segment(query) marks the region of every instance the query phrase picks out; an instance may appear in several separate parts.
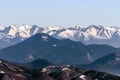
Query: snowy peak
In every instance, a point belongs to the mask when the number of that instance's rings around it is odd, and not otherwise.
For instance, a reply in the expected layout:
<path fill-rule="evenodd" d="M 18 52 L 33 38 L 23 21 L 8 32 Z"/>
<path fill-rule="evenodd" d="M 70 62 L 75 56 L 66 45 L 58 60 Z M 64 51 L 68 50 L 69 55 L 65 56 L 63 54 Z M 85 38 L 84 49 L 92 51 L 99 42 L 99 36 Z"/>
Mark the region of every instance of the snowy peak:
<path fill-rule="evenodd" d="M 105 29 L 103 26 L 100 26 L 93 25 L 89 26 L 86 30 L 86 31 L 88 34 L 89 35 L 93 36 L 93 37 L 101 39 L 102 38 L 103 39 L 107 39 L 111 38 L 110 30 Z"/>
<path fill-rule="evenodd" d="M 65 29 L 61 26 L 57 26 L 59 27 L 47 27 L 48 30 L 60 30 Z"/>
<path fill-rule="evenodd" d="M 17 39 L 18 40 L 19 42 L 24 40 L 25 39 L 26 39 L 38 33 L 45 33 L 50 35 L 56 38 L 61 39 L 70 39 L 74 41 L 80 41 L 86 44 L 105 44 L 110 45 L 116 47 L 120 47 L 120 41 L 119 43 L 120 37 L 120 28 L 118 27 L 105 27 L 100 25 L 96 26 L 97 25 L 91 25 L 87 27 L 79 26 L 71 27 L 67 28 L 59 26 L 55 27 L 40 27 L 36 25 L 31 26 L 27 25 L 26 26 L 25 24 L 21 26 L 11 25 L 8 27 L 6 27 L 0 26 L 0 40 L 1 40 L 7 43 L 6 40 L 7 38 L 7 41 L 13 40 L 14 41 Z M 11 42 L 15 44 L 16 42 Z M 18 39 L 16 38 L 19 38 L 19 41 Z"/>
<path fill-rule="evenodd" d="M 0 26 L 0 31 L 6 30 L 5 29 L 5 27 L 4 26 Z"/>
<path fill-rule="evenodd" d="M 31 29 L 30 30 L 30 35 L 33 35 L 31 34 L 35 35 L 37 33 L 42 33 L 40 32 L 44 29 L 43 28 L 36 25 L 33 25 Z"/>
<path fill-rule="evenodd" d="M 17 33 L 18 29 L 17 26 L 13 25 L 12 25 L 8 27 L 8 35 L 12 37 L 15 37 Z"/>
<path fill-rule="evenodd" d="M 22 25 L 24 26 L 19 27 L 19 32 L 18 30 L 20 37 L 25 38 L 31 37 L 30 36 L 30 32 L 31 26 L 26 25 Z"/>

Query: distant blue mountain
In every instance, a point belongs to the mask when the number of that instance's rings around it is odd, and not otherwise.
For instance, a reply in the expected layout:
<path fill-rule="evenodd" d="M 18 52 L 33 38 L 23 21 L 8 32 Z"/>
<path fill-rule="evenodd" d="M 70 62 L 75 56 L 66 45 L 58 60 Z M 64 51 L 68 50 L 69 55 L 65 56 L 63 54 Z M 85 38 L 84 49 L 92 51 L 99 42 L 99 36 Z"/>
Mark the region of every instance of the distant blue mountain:
<path fill-rule="evenodd" d="M 64 39 L 60 40 L 52 37 L 47 34 L 41 33 L 39 33 L 27 39 L 22 42 L 12 46 L 5 48 L 1 50 L 0 51 L 0 58 L 3 59 L 8 60 L 13 62 L 17 62 L 21 63 L 30 62 L 38 58 L 46 59 L 53 63 L 58 64 L 86 64 L 90 63 L 95 60 L 108 54 L 113 52 L 117 52 L 117 48 L 112 47 L 107 45 L 84 45 L 83 43 L 79 42 L 72 41 L 68 39 Z"/>

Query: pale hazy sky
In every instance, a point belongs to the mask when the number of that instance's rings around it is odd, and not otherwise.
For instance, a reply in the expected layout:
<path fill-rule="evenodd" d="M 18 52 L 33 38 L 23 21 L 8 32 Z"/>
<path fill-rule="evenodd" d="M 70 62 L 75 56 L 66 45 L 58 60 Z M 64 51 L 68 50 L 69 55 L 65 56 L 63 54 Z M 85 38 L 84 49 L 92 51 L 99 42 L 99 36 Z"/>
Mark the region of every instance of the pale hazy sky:
<path fill-rule="evenodd" d="M 0 25 L 4 25 L 7 26 L 13 24 L 20 25 L 24 24 L 28 24 L 30 25 L 35 24 L 41 26 L 68 26 L 83 25 L 87 26 L 92 24 L 110 26 L 120 26 L 120 0 L 0 0 Z"/>

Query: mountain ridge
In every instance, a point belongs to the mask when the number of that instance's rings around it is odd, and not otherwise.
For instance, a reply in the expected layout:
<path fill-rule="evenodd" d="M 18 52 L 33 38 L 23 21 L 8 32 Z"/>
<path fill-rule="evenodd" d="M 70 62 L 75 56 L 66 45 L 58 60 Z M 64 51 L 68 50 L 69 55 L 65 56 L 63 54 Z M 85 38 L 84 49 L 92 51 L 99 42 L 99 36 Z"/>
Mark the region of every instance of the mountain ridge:
<path fill-rule="evenodd" d="M 69 39 L 74 41 L 78 41 L 82 42 L 87 45 L 88 44 L 104 44 L 116 47 L 120 47 L 120 41 L 119 43 L 120 37 L 120 28 L 118 27 L 107 27 L 101 26 L 91 25 L 87 27 L 82 27 L 78 26 L 65 28 L 66 27 L 41 27 L 34 25 L 32 26 L 26 25 L 25 24 L 19 27 L 15 25 L 10 25 L 9 27 L 5 27 L 1 26 L 0 29 L 0 45 L 1 43 L 0 49 L 3 48 L 13 45 L 22 41 L 38 33 L 45 33 L 50 35 L 58 39 Z"/>
<path fill-rule="evenodd" d="M 79 66 L 86 68 L 86 69 L 90 69 L 91 71 L 91 69 L 101 71 L 103 71 L 113 74 L 120 76 L 120 71 L 119 73 L 120 69 L 119 66 L 120 68 L 120 52 L 115 52 L 117 53 L 112 53 L 102 57 L 92 62 L 91 64 L 81 65 Z"/>
<path fill-rule="evenodd" d="M 85 45 L 81 42 L 71 41 L 73 40 L 67 39 L 58 39 L 51 36 L 47 34 L 43 33 L 38 33 L 20 43 L 17 44 L 0 50 L 0 58 L 2 59 L 9 60 L 14 62 L 15 61 L 24 62 L 28 62 L 35 59 L 39 58 L 46 59 L 52 62 L 52 63 L 65 64 L 80 64 L 89 63 L 95 60 L 112 52 L 118 52 L 118 49 L 107 45 Z"/>

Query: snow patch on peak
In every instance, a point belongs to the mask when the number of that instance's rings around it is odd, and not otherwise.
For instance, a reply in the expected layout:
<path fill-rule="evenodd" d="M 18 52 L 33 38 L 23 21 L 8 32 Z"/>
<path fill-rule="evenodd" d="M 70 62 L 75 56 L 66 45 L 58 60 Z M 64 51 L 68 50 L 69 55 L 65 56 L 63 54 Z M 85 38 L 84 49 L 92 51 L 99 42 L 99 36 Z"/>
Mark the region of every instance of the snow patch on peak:
<path fill-rule="evenodd" d="M 65 29 L 61 26 L 57 26 L 59 27 L 48 27 L 45 29 L 52 30 L 58 30 Z"/>
<path fill-rule="evenodd" d="M 47 41 L 48 37 L 46 36 L 42 36 L 42 39 L 45 41 Z"/>
<path fill-rule="evenodd" d="M 9 29 L 8 36 L 10 36 L 12 38 L 16 37 L 16 32 L 17 34 L 18 29 L 16 25 L 11 25 L 10 27 L 9 25 Z"/>
<path fill-rule="evenodd" d="M 25 38 L 27 38 L 31 36 L 30 33 L 31 26 L 26 25 L 22 25 L 24 26 L 19 27 L 19 33 L 20 37 Z"/>
<path fill-rule="evenodd" d="M 63 27 L 47 27 L 43 29 L 42 33 L 46 33 L 50 35 L 53 35 L 55 32 L 62 31 L 65 29 Z"/>
<path fill-rule="evenodd" d="M 82 31 L 86 28 L 82 26 L 74 26 L 76 27 L 71 27 L 67 29 L 74 30 L 82 30 Z"/>
<path fill-rule="evenodd" d="M 99 29 L 105 29 L 103 26 L 99 25 L 98 26 L 94 25 L 90 25 L 89 27 L 88 25 L 88 28 L 92 28 Z"/>
<path fill-rule="evenodd" d="M 29 31 L 31 28 L 31 26 L 25 25 L 22 26 L 21 27 L 20 25 L 19 30 L 24 31 Z"/>
<path fill-rule="evenodd" d="M 18 27 L 15 25 L 10 25 L 9 27 L 13 29 L 16 29 Z"/>
<path fill-rule="evenodd" d="M 73 37 L 76 37 L 74 35 L 78 32 L 74 30 L 66 30 L 62 32 L 57 35 L 61 38 L 64 38 L 73 40 L 77 40 Z"/>
<path fill-rule="evenodd" d="M 44 29 L 36 25 L 33 25 L 30 30 L 30 34 L 33 35 L 37 34 L 35 33 L 39 33 Z"/>
<path fill-rule="evenodd" d="M 5 29 L 5 27 L 4 26 L 0 26 L 0 31 L 6 30 Z"/>

